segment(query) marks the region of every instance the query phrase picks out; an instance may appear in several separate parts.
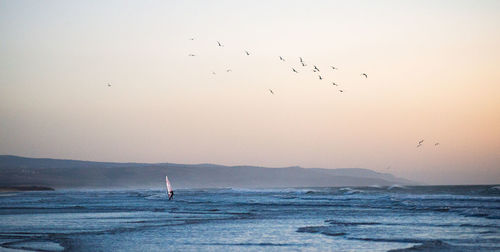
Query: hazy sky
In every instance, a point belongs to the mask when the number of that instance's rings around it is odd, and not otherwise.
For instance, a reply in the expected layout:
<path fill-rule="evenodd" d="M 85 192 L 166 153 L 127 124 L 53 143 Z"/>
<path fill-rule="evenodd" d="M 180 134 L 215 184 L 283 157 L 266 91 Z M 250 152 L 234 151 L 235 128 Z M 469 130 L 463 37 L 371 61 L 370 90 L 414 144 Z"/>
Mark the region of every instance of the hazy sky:
<path fill-rule="evenodd" d="M 0 5 L 0 154 L 107 161 L 245 164 L 278 167 L 295 165 L 326 168 L 363 167 L 427 183 L 500 183 L 500 1 L 204 1 L 2 1 Z M 311 65 L 318 66 L 324 79 L 319 80 Z M 303 57 L 308 66 L 302 68 L 297 57 Z M 419 139 L 426 139 L 421 147 L 415 148 Z M 368 73 L 368 80 L 359 75 L 363 72 Z M 338 71 L 329 70 L 330 65 L 338 67 Z M 291 72 L 291 66 L 299 70 L 298 74 Z M 221 41 L 225 47 L 218 47 L 216 41 Z M 339 84 L 339 88 L 332 86 L 332 80 Z"/>

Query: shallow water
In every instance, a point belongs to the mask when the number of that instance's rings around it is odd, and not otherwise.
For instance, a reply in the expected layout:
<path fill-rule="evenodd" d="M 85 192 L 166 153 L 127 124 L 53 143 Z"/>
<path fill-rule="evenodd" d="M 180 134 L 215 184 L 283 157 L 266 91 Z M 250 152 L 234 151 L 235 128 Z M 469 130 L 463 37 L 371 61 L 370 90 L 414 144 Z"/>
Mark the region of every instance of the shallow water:
<path fill-rule="evenodd" d="M 387 187 L 261 189 L 263 190 L 242 189 L 177 190 L 173 201 L 168 201 L 165 192 L 160 190 L 99 191 L 95 190 L 9 193 L 0 196 L 0 249 L 59 251 L 63 250 L 80 251 L 210 251 L 232 250 L 259 251 L 384 251 L 409 248 L 426 251 L 500 251 L 500 186 L 434 186 L 402 187 Z"/>

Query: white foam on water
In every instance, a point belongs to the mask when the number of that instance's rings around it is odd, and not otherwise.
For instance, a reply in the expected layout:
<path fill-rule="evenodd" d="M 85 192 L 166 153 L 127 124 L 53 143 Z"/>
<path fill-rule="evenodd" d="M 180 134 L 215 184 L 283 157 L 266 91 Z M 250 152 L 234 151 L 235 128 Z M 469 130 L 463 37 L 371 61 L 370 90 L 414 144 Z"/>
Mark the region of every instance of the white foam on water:
<path fill-rule="evenodd" d="M 388 187 L 388 190 L 397 189 L 406 189 L 407 187 L 397 184 L 393 184 L 395 185 L 390 185 L 392 186 Z"/>
<path fill-rule="evenodd" d="M 25 249 L 34 250 L 39 251 L 37 250 L 50 251 L 62 251 L 65 249 L 60 244 L 52 241 L 24 241 L 15 243 L 9 245 L 9 248 L 20 249 Z"/>

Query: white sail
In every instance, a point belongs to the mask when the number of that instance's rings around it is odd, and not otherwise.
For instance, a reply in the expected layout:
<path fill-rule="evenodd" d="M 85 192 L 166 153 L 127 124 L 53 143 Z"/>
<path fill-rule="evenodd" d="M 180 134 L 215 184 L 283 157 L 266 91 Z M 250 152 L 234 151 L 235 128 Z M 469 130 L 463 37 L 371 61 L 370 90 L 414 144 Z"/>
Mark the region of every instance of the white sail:
<path fill-rule="evenodd" d="M 168 196 L 170 197 L 173 191 L 171 184 L 168 178 L 168 176 L 166 176 L 166 187 Z"/>

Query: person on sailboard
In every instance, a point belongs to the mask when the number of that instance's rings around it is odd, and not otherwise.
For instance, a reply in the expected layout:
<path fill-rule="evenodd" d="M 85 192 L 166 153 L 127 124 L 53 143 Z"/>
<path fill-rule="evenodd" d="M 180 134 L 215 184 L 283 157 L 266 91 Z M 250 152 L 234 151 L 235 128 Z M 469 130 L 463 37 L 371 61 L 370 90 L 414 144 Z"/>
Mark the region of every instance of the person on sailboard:
<path fill-rule="evenodd" d="M 173 197 L 174 193 L 172 187 L 168 178 L 168 176 L 165 177 L 166 182 L 166 186 L 167 192 L 168 200 L 171 200 Z"/>

